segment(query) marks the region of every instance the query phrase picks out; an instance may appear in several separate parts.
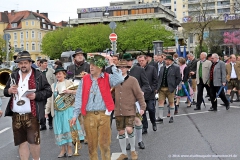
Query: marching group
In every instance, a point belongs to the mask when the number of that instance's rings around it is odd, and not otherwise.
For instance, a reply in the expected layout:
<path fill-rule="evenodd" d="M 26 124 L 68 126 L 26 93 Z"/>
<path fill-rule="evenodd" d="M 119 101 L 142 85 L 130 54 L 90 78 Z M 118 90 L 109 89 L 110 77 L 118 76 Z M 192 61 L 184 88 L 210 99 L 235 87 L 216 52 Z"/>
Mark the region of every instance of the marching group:
<path fill-rule="evenodd" d="M 85 54 L 81 49 L 77 49 L 73 55 L 74 63 L 65 69 L 60 61 L 56 61 L 54 69 L 47 67 L 47 60 L 43 59 L 37 61 L 36 67 L 32 66 L 34 62 L 27 51 L 20 52 L 14 61 L 18 64 L 17 68 L 12 72 L 4 90 L 4 95 L 10 99 L 5 111 L 5 116 L 12 116 L 12 126 L 15 146 L 19 146 L 19 154 L 21 160 L 27 160 L 31 154 L 34 160 L 40 160 L 40 130 L 47 130 L 46 123 L 46 119 L 48 119 L 49 128 L 54 130 L 56 144 L 61 147 L 59 158 L 73 155 L 72 148 L 72 141 L 71 127 L 74 127 L 78 134 L 78 139 L 88 144 L 89 159 L 94 160 L 98 160 L 98 155 L 97 148 L 100 148 L 102 160 L 111 160 L 111 154 L 110 148 L 111 140 L 111 126 L 114 115 L 115 117 L 119 142 L 122 153 L 117 160 L 123 160 L 128 159 L 127 150 L 131 150 L 131 159 L 138 159 L 138 155 L 135 149 L 135 140 L 140 149 L 146 149 L 141 135 L 148 133 L 148 123 L 146 112 L 147 110 L 151 122 L 153 131 L 157 131 L 157 123 L 163 123 L 163 114 L 164 106 L 168 101 L 168 111 L 169 123 L 174 123 L 174 115 L 178 114 L 178 110 L 180 103 L 180 99 L 185 97 L 188 108 L 196 104 L 195 110 L 201 110 L 201 105 L 204 101 L 203 94 L 203 89 L 206 89 L 212 105 L 209 111 L 217 111 L 217 104 L 216 95 L 220 97 L 228 110 L 232 101 L 233 93 L 240 90 L 239 86 L 240 74 L 240 62 L 237 62 L 235 55 L 231 55 L 227 64 L 220 60 L 218 54 L 209 54 L 202 52 L 198 61 L 192 53 L 187 54 L 187 59 L 181 57 L 162 54 L 153 56 L 153 54 L 141 55 L 136 58 L 137 62 L 135 64 L 131 54 L 125 53 L 120 60 L 118 55 L 106 56 L 97 55 L 85 61 Z M 156 118 L 156 108 L 158 109 L 158 115 Z M 224 91 L 227 85 L 227 91 L 225 95 Z M 156 99 L 158 99 L 158 106 L 156 107 Z M 3 113 L 0 107 L 0 117 Z M 128 137 L 128 145 L 126 142 L 126 137 Z M 33 90 L 35 92 L 24 93 Z"/>

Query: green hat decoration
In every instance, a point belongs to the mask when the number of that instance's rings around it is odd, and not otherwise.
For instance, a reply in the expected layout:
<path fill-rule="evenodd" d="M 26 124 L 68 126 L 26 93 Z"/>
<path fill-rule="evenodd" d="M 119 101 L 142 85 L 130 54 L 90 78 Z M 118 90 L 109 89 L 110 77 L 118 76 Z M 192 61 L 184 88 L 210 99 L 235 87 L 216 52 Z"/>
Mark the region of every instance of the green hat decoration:
<path fill-rule="evenodd" d="M 103 67 L 108 65 L 108 64 L 105 59 L 106 58 L 101 55 L 94 55 L 94 57 L 89 58 L 88 61 L 90 64 L 93 64 L 99 67 L 99 68 L 103 68 Z"/>

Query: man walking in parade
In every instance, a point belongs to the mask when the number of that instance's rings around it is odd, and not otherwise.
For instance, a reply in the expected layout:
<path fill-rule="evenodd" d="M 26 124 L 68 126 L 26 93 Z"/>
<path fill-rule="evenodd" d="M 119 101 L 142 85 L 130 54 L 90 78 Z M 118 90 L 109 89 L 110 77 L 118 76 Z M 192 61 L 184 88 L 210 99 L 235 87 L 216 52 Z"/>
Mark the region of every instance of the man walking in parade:
<path fill-rule="evenodd" d="M 44 117 L 45 103 L 46 105 L 47 98 L 51 97 L 52 93 L 51 88 L 45 76 L 39 71 L 31 67 L 34 62 L 27 51 L 23 51 L 22 53 L 17 56 L 16 62 L 19 68 L 12 72 L 4 90 L 4 96 L 10 97 L 10 99 L 5 112 L 5 116 L 12 116 L 12 126 L 14 137 L 14 142 L 15 146 L 19 146 L 19 156 L 21 160 L 28 160 L 31 151 L 32 158 L 35 160 L 40 160 L 40 138 L 39 123 Z M 28 90 L 33 90 L 25 95 L 23 94 Z"/>
<path fill-rule="evenodd" d="M 207 60 L 206 61 L 207 54 L 206 52 L 202 52 L 200 55 L 200 59 L 197 63 L 196 77 L 197 83 L 197 101 L 196 108 L 193 110 L 201 110 L 201 106 L 203 99 L 203 89 L 205 88 L 207 91 L 208 94 L 210 92 L 209 89 L 208 83 L 210 70 L 212 64 L 211 61 Z"/>
<path fill-rule="evenodd" d="M 228 84 L 227 87 L 228 85 L 227 96 L 228 99 L 230 95 L 233 90 L 236 89 L 237 91 L 237 97 L 239 100 L 240 88 L 240 62 L 238 62 L 236 61 L 236 57 L 234 54 L 230 56 L 230 63 L 226 64 L 226 76 Z M 231 101 L 233 101 L 232 98 Z"/>
<path fill-rule="evenodd" d="M 218 54 L 214 53 L 213 55 L 212 53 L 212 61 L 213 61 L 212 65 L 210 69 L 210 79 L 209 83 L 210 87 L 210 95 L 212 106 L 212 108 L 208 110 L 211 111 L 217 111 L 217 100 L 216 93 L 218 93 L 219 91 L 219 96 L 224 103 L 226 107 L 226 109 L 227 111 L 230 107 L 229 102 L 226 97 L 224 91 L 223 87 L 226 85 L 226 67 L 224 62 L 220 60 Z M 221 88 L 221 92 L 220 90 Z"/>
<path fill-rule="evenodd" d="M 190 84 L 193 90 L 193 98 L 192 105 L 196 105 L 196 102 L 195 101 L 197 97 L 197 93 L 196 90 L 197 88 L 196 77 L 197 63 L 198 61 L 192 53 L 190 53 L 187 55 L 189 62 L 187 66 L 188 66 L 190 71 L 190 75 L 191 83 Z"/>
<path fill-rule="evenodd" d="M 125 130 L 127 131 L 128 137 L 131 147 L 131 159 L 133 160 L 137 160 L 138 156 L 135 150 L 135 139 L 133 127 L 134 125 L 134 120 L 137 113 L 140 112 L 139 114 L 141 115 L 143 114 L 145 109 L 146 109 L 146 104 L 144 101 L 144 97 L 142 93 L 141 89 L 137 81 L 134 77 L 128 75 L 127 72 L 130 67 L 130 66 L 127 65 L 127 61 L 125 60 L 121 60 L 116 67 L 122 70 L 122 74 L 124 78 L 124 82 L 119 85 L 115 87 L 115 95 L 116 99 L 115 103 L 115 107 L 114 112 L 115 110 L 116 123 L 116 127 L 118 131 L 119 137 L 119 142 L 122 152 L 122 153 L 117 160 L 124 160 L 128 158 L 126 150 L 126 143 Z M 138 101 L 140 106 L 140 111 L 136 111 L 136 107 L 135 103 Z"/>
<path fill-rule="evenodd" d="M 152 90 L 152 92 L 147 92 L 145 95 L 145 101 L 147 105 L 147 109 L 149 114 L 150 120 L 152 124 L 153 131 L 157 131 L 156 121 L 155 112 L 156 114 L 155 105 L 156 105 L 155 98 L 155 94 L 157 90 L 158 82 L 158 78 L 156 68 L 153 66 L 148 64 L 147 60 L 145 55 L 140 55 L 138 59 L 139 65 L 145 70 L 147 78 L 148 78 L 149 84 Z M 143 115 L 143 121 L 142 119 L 143 127 L 143 132 L 141 133 L 146 134 L 147 132 L 148 126 L 148 122 L 146 114 L 146 110 Z"/>
<path fill-rule="evenodd" d="M 145 94 L 148 93 L 152 92 L 152 90 L 150 86 L 147 78 L 146 73 L 144 69 L 136 65 L 133 65 L 133 60 L 134 60 L 131 55 L 132 54 L 126 53 L 123 55 L 123 59 L 127 60 L 128 66 L 132 66 L 131 67 L 128 71 L 128 75 L 135 77 L 137 79 L 145 98 Z M 145 149 L 145 146 L 142 140 L 142 123 L 139 117 L 135 117 L 135 127 L 137 138 L 137 142 L 140 149 Z M 127 150 L 130 150 L 131 147 L 129 143 L 127 146 Z"/>
<path fill-rule="evenodd" d="M 159 108 L 158 106 L 159 112 L 159 116 L 157 120 L 159 123 L 163 123 L 163 115 L 164 105 L 164 101 L 165 101 L 167 97 L 168 99 L 170 110 L 170 118 L 169 123 L 173 123 L 174 119 L 173 120 L 175 110 L 174 101 L 175 91 L 177 87 L 180 83 L 182 79 L 181 77 L 180 70 L 179 66 L 175 64 L 174 65 L 174 61 L 171 55 L 167 55 L 165 61 L 165 66 L 162 67 L 159 74 L 158 87 L 157 91 L 159 92 Z"/>
<path fill-rule="evenodd" d="M 54 72 L 55 72 L 54 69 L 50 68 L 48 68 L 48 61 L 45 59 L 41 59 L 40 62 L 40 67 L 37 69 L 40 71 L 45 75 L 49 84 L 51 85 L 56 82 L 56 77 L 55 79 Z M 46 124 L 46 118 L 42 119 L 40 123 L 41 127 L 40 126 L 40 131 L 45 130 L 47 129 Z M 52 129 L 53 127 L 52 123 L 53 117 L 52 118 L 51 113 L 49 113 L 48 116 L 49 129 Z"/>
<path fill-rule="evenodd" d="M 111 160 L 110 154 L 111 154 L 110 150 L 111 138 L 110 117 L 111 111 L 115 110 L 114 109 L 114 103 L 111 97 L 111 88 L 123 82 L 124 80 L 122 72 L 117 69 L 116 66 L 112 67 L 113 74 L 104 73 L 103 70 L 107 64 L 104 57 L 100 55 L 96 55 L 90 59 L 90 74 L 85 75 L 80 82 L 76 94 L 74 112 L 73 119 L 71 120 L 71 124 L 74 125 L 80 113 L 83 115 L 84 121 L 84 126 L 86 134 L 88 141 L 88 145 L 90 160 L 98 160 L 98 145 L 101 152 L 101 160 Z M 108 58 L 110 65 L 113 65 L 112 58 L 109 55 Z"/>

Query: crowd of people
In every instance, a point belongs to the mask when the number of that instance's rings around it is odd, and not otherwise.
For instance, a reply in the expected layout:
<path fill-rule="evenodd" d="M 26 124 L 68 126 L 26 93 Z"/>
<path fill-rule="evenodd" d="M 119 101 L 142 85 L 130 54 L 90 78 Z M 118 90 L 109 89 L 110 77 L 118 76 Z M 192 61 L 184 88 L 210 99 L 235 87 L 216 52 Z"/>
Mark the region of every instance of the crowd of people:
<path fill-rule="evenodd" d="M 193 110 L 201 110 L 201 106 L 204 101 L 203 92 L 205 88 L 212 105 L 208 111 L 217 111 L 217 100 L 218 96 L 222 99 L 227 111 L 230 107 L 230 102 L 233 102 L 233 93 L 237 93 L 237 101 L 239 101 L 240 87 L 240 64 L 235 55 L 231 55 L 227 60 L 224 56 L 224 61 L 221 61 L 218 54 L 209 54 L 202 52 L 197 60 L 192 53 L 188 53 L 187 59 L 180 57 L 176 54 L 172 55 L 162 54 L 156 55 L 150 54 L 138 56 L 136 59 L 138 63 L 134 64 L 134 59 L 130 53 L 124 53 L 120 60 L 118 55 L 109 56 L 95 55 L 86 61 L 86 54 L 81 49 L 77 49 L 73 55 L 74 62 L 65 70 L 60 61 L 56 61 L 53 69 L 47 67 L 49 62 L 45 59 L 37 60 L 36 64 L 27 51 L 20 52 L 15 59 L 18 67 L 12 72 L 4 90 L 4 95 L 10 98 L 5 112 L 5 116 L 12 116 L 14 140 L 15 145 L 19 147 L 19 155 L 21 160 L 25 160 L 29 158 L 30 152 L 34 160 L 40 160 L 40 131 L 47 130 L 46 119 L 48 119 L 48 123 L 49 129 L 53 129 L 56 144 L 61 148 L 58 158 L 73 156 L 72 147 L 73 140 L 72 133 L 72 126 L 77 133 L 77 139 L 88 144 L 89 160 L 98 160 L 98 145 L 100 149 L 102 160 L 111 160 L 111 152 L 110 148 L 111 142 L 112 121 L 115 117 L 119 143 L 122 154 L 116 160 L 123 160 L 128 158 L 127 154 L 127 150 L 131 150 L 131 159 L 138 159 L 138 155 L 135 149 L 135 143 L 136 141 L 140 149 L 146 149 L 142 135 L 148 133 L 148 125 L 147 114 L 148 112 L 153 131 L 157 131 L 157 123 L 163 124 L 163 113 L 165 104 L 167 103 L 168 109 L 169 124 L 174 122 L 174 115 L 178 114 L 178 109 L 180 106 L 180 99 L 184 97 L 187 109 L 193 105 L 197 106 Z M 0 100 L 0 118 L 3 113 Z M 156 110 L 158 113 L 156 117 Z"/>

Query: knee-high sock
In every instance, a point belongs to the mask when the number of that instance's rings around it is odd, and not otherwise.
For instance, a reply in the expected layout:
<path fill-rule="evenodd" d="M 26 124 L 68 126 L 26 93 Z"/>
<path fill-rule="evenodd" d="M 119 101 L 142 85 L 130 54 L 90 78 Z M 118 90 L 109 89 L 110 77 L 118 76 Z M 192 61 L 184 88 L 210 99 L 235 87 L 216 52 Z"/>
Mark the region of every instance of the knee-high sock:
<path fill-rule="evenodd" d="M 162 120 L 163 118 L 163 114 L 164 106 L 160 106 L 158 108 L 159 112 L 159 116 Z"/>
<path fill-rule="evenodd" d="M 197 98 L 197 92 L 194 92 L 194 96 L 193 99 L 196 100 Z"/>
<path fill-rule="evenodd" d="M 119 135 L 119 144 L 120 144 L 121 150 L 123 154 L 127 155 L 127 151 L 126 151 L 126 137 L 125 137 L 125 134 L 122 135 Z M 131 146 L 132 149 L 132 146 Z M 129 141 L 130 142 L 130 141 Z M 130 143 L 131 144 L 131 143 Z"/>
<path fill-rule="evenodd" d="M 170 107 L 170 117 L 174 117 L 175 107 Z"/>
<path fill-rule="evenodd" d="M 141 142 L 142 140 L 142 125 L 138 126 L 135 126 L 136 133 L 137 137 L 137 142 Z"/>
<path fill-rule="evenodd" d="M 128 134 L 128 140 L 130 144 L 131 148 L 131 151 L 135 151 L 135 139 L 134 132 L 130 133 L 132 134 Z"/>

